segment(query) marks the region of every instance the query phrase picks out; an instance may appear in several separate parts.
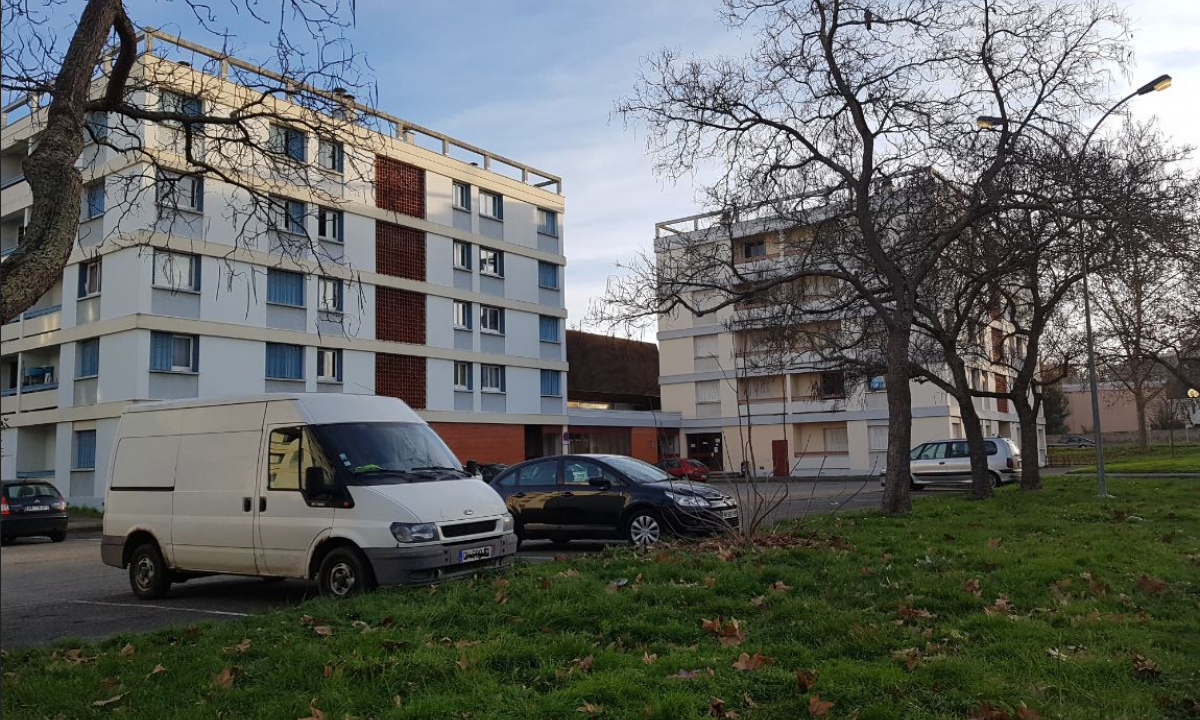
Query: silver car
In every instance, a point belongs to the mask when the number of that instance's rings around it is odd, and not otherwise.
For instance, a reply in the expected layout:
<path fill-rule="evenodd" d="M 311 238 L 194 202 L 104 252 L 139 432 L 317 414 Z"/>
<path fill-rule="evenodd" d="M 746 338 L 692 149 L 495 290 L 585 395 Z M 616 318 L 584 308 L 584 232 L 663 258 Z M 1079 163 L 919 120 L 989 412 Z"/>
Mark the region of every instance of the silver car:
<path fill-rule="evenodd" d="M 914 448 L 909 455 L 912 489 L 919 489 L 926 485 L 955 484 L 971 484 L 971 467 L 967 441 L 962 439 L 926 442 Z M 992 486 L 1019 480 L 1021 464 L 1019 449 L 1013 441 L 1006 438 L 991 437 L 984 440 Z"/>

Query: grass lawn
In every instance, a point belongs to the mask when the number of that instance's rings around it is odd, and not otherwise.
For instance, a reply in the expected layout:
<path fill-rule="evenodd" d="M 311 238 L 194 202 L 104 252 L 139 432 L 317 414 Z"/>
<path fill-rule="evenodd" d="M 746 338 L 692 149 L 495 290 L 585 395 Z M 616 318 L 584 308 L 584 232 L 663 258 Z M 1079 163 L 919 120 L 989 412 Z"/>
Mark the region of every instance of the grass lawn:
<path fill-rule="evenodd" d="M 1105 459 L 1106 469 L 1111 472 L 1144 473 L 1169 473 L 1173 472 L 1200 473 L 1200 444 L 1176 445 L 1173 454 L 1170 446 L 1157 445 L 1144 452 L 1138 451 L 1135 446 L 1105 446 Z M 1052 448 L 1049 451 L 1057 458 L 1064 455 L 1088 466 L 1070 471 L 1079 474 L 1094 474 L 1096 470 L 1094 464 L 1095 454 L 1093 449 L 1072 449 L 1064 451 Z"/>
<path fill-rule="evenodd" d="M 614 550 L 602 556 L 525 567 L 508 574 L 426 588 L 381 591 L 346 603 L 319 601 L 268 614 L 91 644 L 65 643 L 53 649 L 9 650 L 4 657 L 0 709 L 5 720 L 21 718 L 402 718 L 708 718 L 858 718 L 1118 719 L 1194 717 L 1200 701 L 1200 482 L 1180 480 L 1113 480 L 1114 500 L 1096 500 L 1090 478 L 1053 478 L 1040 494 L 1003 488 L 993 502 L 975 503 L 958 496 L 922 498 L 909 518 L 889 518 L 866 512 L 812 520 L 799 546 L 717 553 L 714 549 Z"/>

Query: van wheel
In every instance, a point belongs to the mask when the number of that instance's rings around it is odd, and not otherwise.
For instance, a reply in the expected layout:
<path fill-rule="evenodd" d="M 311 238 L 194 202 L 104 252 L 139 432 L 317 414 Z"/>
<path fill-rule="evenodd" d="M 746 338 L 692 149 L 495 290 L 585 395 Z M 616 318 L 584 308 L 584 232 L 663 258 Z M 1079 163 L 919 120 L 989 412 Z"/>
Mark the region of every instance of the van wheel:
<path fill-rule="evenodd" d="M 993 490 L 1000 486 L 1002 483 L 1002 481 L 997 473 L 993 472 L 989 472 L 990 481 L 990 485 Z"/>
<path fill-rule="evenodd" d="M 166 595 L 171 585 L 169 570 L 156 544 L 147 542 L 136 547 L 130 557 L 129 568 L 129 578 L 132 591 L 139 598 L 145 600 L 159 599 Z"/>
<path fill-rule="evenodd" d="M 351 597 L 374 588 L 375 582 L 368 562 L 356 548 L 341 547 L 333 550 L 326 555 L 321 564 L 318 573 L 318 584 L 320 595 L 342 599 Z"/>
<path fill-rule="evenodd" d="M 643 547 L 655 544 L 661 540 L 663 532 L 662 522 L 657 514 L 649 510 L 637 509 L 628 518 L 625 525 L 625 538 L 635 546 Z"/>

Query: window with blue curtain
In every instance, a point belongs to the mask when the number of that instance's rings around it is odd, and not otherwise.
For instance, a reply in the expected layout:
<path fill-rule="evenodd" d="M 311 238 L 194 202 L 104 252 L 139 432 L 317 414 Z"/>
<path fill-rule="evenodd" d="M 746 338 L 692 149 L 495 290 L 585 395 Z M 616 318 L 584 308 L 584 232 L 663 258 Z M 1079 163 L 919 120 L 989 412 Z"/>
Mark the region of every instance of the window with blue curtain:
<path fill-rule="evenodd" d="M 97 376 L 99 367 L 99 338 L 88 340 L 77 343 L 77 359 L 76 378 L 85 378 Z"/>
<path fill-rule="evenodd" d="M 87 186 L 86 191 L 86 198 L 87 218 L 91 219 L 102 215 L 105 211 L 105 186 L 103 180 L 94 184 Z"/>
<path fill-rule="evenodd" d="M 538 266 L 538 278 L 540 287 L 551 289 L 559 289 L 558 278 L 558 269 L 555 264 L 543 261 L 539 261 Z"/>
<path fill-rule="evenodd" d="M 151 350 L 150 367 L 151 371 L 170 372 L 199 372 L 199 338 L 191 335 L 178 335 L 170 333 L 151 332 Z"/>
<path fill-rule="evenodd" d="M 557 397 L 561 396 L 561 376 L 558 371 L 548 370 L 541 370 L 541 396 L 548 396 Z"/>
<path fill-rule="evenodd" d="M 540 341 L 545 342 L 550 342 L 555 343 L 559 342 L 559 319 L 555 317 L 540 315 L 539 320 Z"/>
<path fill-rule="evenodd" d="M 302 234 L 306 233 L 305 222 L 305 218 L 306 212 L 305 203 L 295 200 L 288 200 L 286 206 L 286 228 L 289 233 Z"/>
<path fill-rule="evenodd" d="M 295 129 L 278 125 L 271 125 L 270 130 L 269 146 L 273 151 L 284 154 L 297 161 L 304 161 L 306 157 L 306 137 L 304 133 Z"/>
<path fill-rule="evenodd" d="M 75 431 L 75 446 L 74 469 L 94 469 L 96 460 L 96 430 Z"/>
<path fill-rule="evenodd" d="M 304 379 L 304 346 L 270 343 L 266 343 L 266 377 L 274 379 Z"/>
<path fill-rule="evenodd" d="M 271 303 L 301 307 L 305 306 L 305 276 L 299 273 L 274 269 L 268 269 L 268 284 L 267 301 Z"/>

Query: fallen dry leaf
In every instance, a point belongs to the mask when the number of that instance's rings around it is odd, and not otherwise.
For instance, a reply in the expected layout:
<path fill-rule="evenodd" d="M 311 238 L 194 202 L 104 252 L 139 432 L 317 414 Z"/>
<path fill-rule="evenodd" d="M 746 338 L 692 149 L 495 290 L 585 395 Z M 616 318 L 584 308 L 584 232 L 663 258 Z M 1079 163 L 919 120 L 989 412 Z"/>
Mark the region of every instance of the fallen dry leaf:
<path fill-rule="evenodd" d="M 1131 659 L 1132 668 L 1136 676 L 1146 678 L 1158 675 L 1161 671 L 1160 666 L 1154 661 L 1139 654 L 1134 654 Z"/>
<path fill-rule="evenodd" d="M 92 703 L 93 707 L 102 708 L 118 702 L 129 693 L 122 693 L 107 699 L 95 701 Z"/>
<path fill-rule="evenodd" d="M 769 657 L 763 655 L 760 650 L 753 655 L 744 652 L 740 654 L 739 658 L 732 664 L 733 669 L 741 671 L 749 671 L 756 670 L 766 665 L 772 664 L 773 660 Z"/>
<path fill-rule="evenodd" d="M 982 593 L 980 583 L 978 579 L 971 579 L 963 583 L 962 588 L 965 591 L 977 597 L 981 597 Z"/>
<path fill-rule="evenodd" d="M 316 634 L 321 637 L 328 637 L 332 635 L 333 631 L 331 627 L 323 625 L 321 626 L 314 626 L 313 629 Z"/>
<path fill-rule="evenodd" d="M 718 718 L 737 718 L 738 714 L 734 711 L 725 708 L 725 704 L 723 699 L 714 696 L 710 698 L 710 704 L 708 716 Z"/>
<path fill-rule="evenodd" d="M 1144 572 L 1137 580 L 1138 587 L 1148 594 L 1160 594 L 1165 592 L 1168 586 L 1166 582 L 1162 580 L 1148 576 Z"/>
<path fill-rule="evenodd" d="M 145 676 L 145 679 L 148 679 L 154 675 L 162 673 L 166 671 L 166 668 L 160 664 L 156 664 L 154 668 Z"/>
<path fill-rule="evenodd" d="M 586 672 L 591 669 L 594 664 L 594 656 L 590 654 L 580 659 L 579 657 L 572 661 L 575 666 L 575 668 L 582 672 Z"/>
<path fill-rule="evenodd" d="M 506 588 L 510 585 L 510 581 L 506 579 L 498 579 L 493 582 L 494 587 L 502 589 Z"/>
<path fill-rule="evenodd" d="M 299 720 L 325 720 L 325 713 L 318 709 L 315 704 L 317 699 L 313 698 L 310 702 L 309 705 L 310 716 L 305 718 Z"/>
<path fill-rule="evenodd" d="M 1058 648 L 1052 647 L 1047 650 L 1048 656 L 1054 659 L 1066 662 L 1068 659 L 1067 655 L 1059 650 Z"/>
<path fill-rule="evenodd" d="M 730 549 L 718 546 L 717 553 L 719 559 L 723 561 L 731 561 L 736 559 L 736 553 Z"/>
<path fill-rule="evenodd" d="M 1002 708 L 995 707 L 986 702 L 981 701 L 971 712 L 968 717 L 968 720 L 1011 720 L 1009 714 Z"/>
<path fill-rule="evenodd" d="M 122 647 L 119 654 L 123 657 L 128 657 L 133 655 L 135 651 L 135 646 L 132 644 L 127 644 Z"/>
<path fill-rule="evenodd" d="M 714 577 L 708 576 L 703 579 L 704 585 L 709 588 L 715 587 L 716 581 Z"/>
<path fill-rule="evenodd" d="M 392 699 L 394 706 L 398 708 L 402 706 L 402 698 L 399 694 L 395 694 Z"/>
<path fill-rule="evenodd" d="M 305 614 L 300 617 L 300 624 L 304 626 L 311 626 L 315 623 L 315 619 L 309 615 Z"/>
<path fill-rule="evenodd" d="M 745 638 L 744 632 L 741 628 L 739 621 L 734 618 L 723 624 L 719 616 L 714 620 L 702 619 L 702 629 L 713 633 L 722 645 L 733 646 L 739 645 Z"/>
<path fill-rule="evenodd" d="M 1022 701 L 1017 708 L 1017 716 L 1018 720 L 1041 720 L 1042 716 L 1036 711 L 1029 707 Z"/>
<path fill-rule="evenodd" d="M 906 670 L 910 672 L 914 670 L 920 662 L 922 658 L 922 653 L 919 649 L 910 647 L 895 651 L 892 654 L 893 658 L 899 660 L 903 661 Z"/>
<path fill-rule="evenodd" d="M 800 669 L 795 672 L 795 676 L 800 687 L 801 692 L 806 692 L 814 686 L 818 677 L 818 670 Z"/>
<path fill-rule="evenodd" d="M 766 597 L 761 595 L 755 597 L 750 600 L 751 604 L 758 608 L 762 608 L 767 606 Z"/>
<path fill-rule="evenodd" d="M 79 664 L 84 664 L 89 663 L 97 659 L 98 656 L 84 656 L 82 649 L 72 649 L 66 651 L 63 658 L 68 662 Z M 58 653 L 54 653 L 51 658 L 54 658 Z"/>
<path fill-rule="evenodd" d="M 652 654 L 647 651 L 643 652 L 642 660 L 645 665 L 650 665 L 656 662 L 658 658 L 657 654 Z"/>
<path fill-rule="evenodd" d="M 681 669 L 676 673 L 667 677 L 671 679 L 692 679 L 706 673 L 710 676 L 714 676 L 714 672 L 710 668 L 703 670 L 689 670 Z"/>
<path fill-rule="evenodd" d="M 582 705 L 576 708 L 577 712 L 593 715 L 601 714 L 603 711 L 603 706 L 594 704 L 585 701 Z"/>
<path fill-rule="evenodd" d="M 1002 542 L 1002 538 L 996 537 L 998 538 L 992 538 L 988 540 L 987 544 L 989 547 L 996 548 L 1000 546 Z"/>
<path fill-rule="evenodd" d="M 902 604 L 897 607 L 897 614 L 901 617 L 900 625 L 905 621 L 913 621 L 932 618 L 936 616 L 924 609 L 910 607 L 912 606 Z"/>
<path fill-rule="evenodd" d="M 826 716 L 833 705 L 831 701 L 824 701 L 820 699 L 819 695 L 814 693 L 809 699 L 809 712 L 812 717 Z"/>
<path fill-rule="evenodd" d="M 775 581 L 770 587 L 771 590 L 782 591 L 786 591 L 792 588 L 782 581 Z"/>
<path fill-rule="evenodd" d="M 508 603 L 508 595 L 504 591 L 500 591 L 495 594 L 494 599 L 494 603 L 502 605 Z"/>
<path fill-rule="evenodd" d="M 574 568 L 571 568 L 558 574 L 563 577 L 578 577 L 580 574 L 578 570 Z"/>
<path fill-rule="evenodd" d="M 248 650 L 251 645 L 251 640 L 247 638 L 235 645 L 224 647 L 223 651 L 230 654 L 234 653 L 241 654 Z"/>
<path fill-rule="evenodd" d="M 356 620 L 351 623 L 352 627 L 359 629 L 364 633 L 373 631 L 374 629 L 367 623 L 360 620 Z"/>
<path fill-rule="evenodd" d="M 468 659 L 465 651 L 462 651 L 458 659 L 455 663 L 460 670 L 465 671 L 468 666 Z"/>
<path fill-rule="evenodd" d="M 226 667 L 219 673 L 213 676 L 212 680 L 212 684 L 218 688 L 225 689 L 232 687 L 236 678 L 241 672 L 240 668 L 236 667 Z"/>
<path fill-rule="evenodd" d="M 552 587 L 553 581 L 547 578 L 542 578 L 539 582 L 540 587 L 544 589 L 548 589 Z"/>

